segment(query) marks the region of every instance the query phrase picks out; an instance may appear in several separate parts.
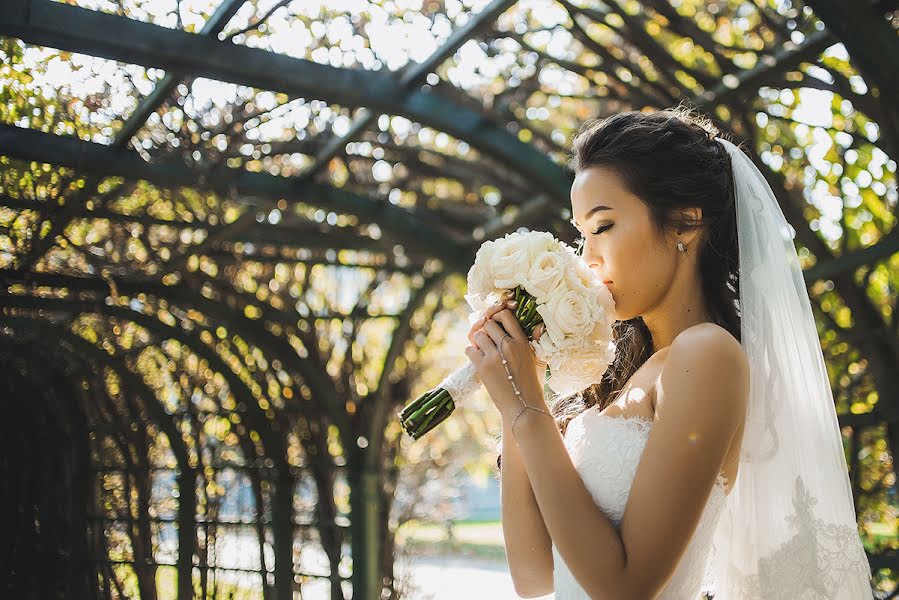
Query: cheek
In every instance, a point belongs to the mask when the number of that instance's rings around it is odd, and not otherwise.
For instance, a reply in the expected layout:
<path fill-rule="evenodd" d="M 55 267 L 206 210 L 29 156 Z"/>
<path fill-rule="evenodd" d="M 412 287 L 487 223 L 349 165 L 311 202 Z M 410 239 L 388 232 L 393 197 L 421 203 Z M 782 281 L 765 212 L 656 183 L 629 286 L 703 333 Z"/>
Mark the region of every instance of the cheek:
<path fill-rule="evenodd" d="M 647 244 L 642 232 L 631 230 L 622 230 L 619 234 L 607 247 L 606 262 L 606 273 L 613 282 L 613 287 L 617 288 L 624 292 L 629 290 L 641 279 L 640 275 L 647 267 L 651 267 L 654 252 Z"/>
<path fill-rule="evenodd" d="M 664 274 L 668 266 L 667 259 L 662 248 L 658 246 L 656 241 L 641 232 L 635 232 L 631 235 L 621 237 L 610 251 L 606 265 L 608 275 L 614 282 L 610 288 L 612 295 L 616 302 L 616 311 L 622 316 L 628 314 L 627 318 L 634 318 L 629 313 L 635 310 L 639 311 L 642 305 L 650 301 L 658 292 L 659 283 L 665 280 Z"/>

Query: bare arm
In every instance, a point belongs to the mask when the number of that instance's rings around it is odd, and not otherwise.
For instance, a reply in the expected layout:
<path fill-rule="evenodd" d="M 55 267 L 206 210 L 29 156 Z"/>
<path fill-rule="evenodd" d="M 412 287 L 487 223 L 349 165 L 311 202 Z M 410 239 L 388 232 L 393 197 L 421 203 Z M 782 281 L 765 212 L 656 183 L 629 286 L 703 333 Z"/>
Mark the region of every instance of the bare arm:
<path fill-rule="evenodd" d="M 550 537 L 541 514 L 524 466 L 521 451 L 511 432 L 511 421 L 502 423 L 501 472 L 501 516 L 506 555 L 515 590 L 520 597 L 529 598 L 547 595 L 553 592 L 553 561 Z M 487 310 L 481 320 L 474 323 L 468 336 L 472 344 L 478 346 L 472 335 L 483 326 L 484 321 L 507 305 L 499 304 Z M 541 326 L 535 333 L 534 338 L 538 340 L 543 331 Z M 545 374 L 545 365 L 538 364 L 538 369 L 542 368 Z"/>
<path fill-rule="evenodd" d="M 511 422 L 503 424 L 501 472 L 501 515 L 506 554 L 516 593 L 521 597 L 528 598 L 543 596 L 553 592 L 553 559 L 551 549 L 551 540 L 525 469 L 520 448 L 511 433 Z"/>

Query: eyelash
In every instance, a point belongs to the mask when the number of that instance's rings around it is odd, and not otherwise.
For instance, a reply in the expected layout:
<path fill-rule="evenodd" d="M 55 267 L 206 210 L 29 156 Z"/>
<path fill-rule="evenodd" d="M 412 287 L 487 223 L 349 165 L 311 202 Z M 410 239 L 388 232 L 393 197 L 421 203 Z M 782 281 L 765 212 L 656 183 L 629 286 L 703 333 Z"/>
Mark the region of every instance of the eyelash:
<path fill-rule="evenodd" d="M 583 246 L 586 241 L 584 235 L 580 235 L 575 243 L 577 250 L 577 255 L 582 255 L 583 250 Z M 614 225 L 610 224 L 611 225 L 601 226 L 591 233 L 594 235 L 598 235 L 610 229 Z"/>
<path fill-rule="evenodd" d="M 608 224 L 610 225 L 601 226 L 594 231 L 590 232 L 594 235 L 598 235 L 612 228 L 613 224 Z M 584 238 L 583 233 L 579 238 L 579 240 L 583 240 Z"/>

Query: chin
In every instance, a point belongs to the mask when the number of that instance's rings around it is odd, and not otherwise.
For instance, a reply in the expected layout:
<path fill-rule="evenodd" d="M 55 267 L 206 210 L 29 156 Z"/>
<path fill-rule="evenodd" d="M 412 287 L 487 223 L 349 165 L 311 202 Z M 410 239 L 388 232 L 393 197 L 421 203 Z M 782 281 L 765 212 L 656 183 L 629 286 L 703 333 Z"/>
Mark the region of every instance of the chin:
<path fill-rule="evenodd" d="M 640 314 L 633 314 L 628 311 L 620 309 L 616 305 L 616 309 L 614 313 L 614 317 L 616 321 L 622 322 L 631 320 L 640 316 Z"/>

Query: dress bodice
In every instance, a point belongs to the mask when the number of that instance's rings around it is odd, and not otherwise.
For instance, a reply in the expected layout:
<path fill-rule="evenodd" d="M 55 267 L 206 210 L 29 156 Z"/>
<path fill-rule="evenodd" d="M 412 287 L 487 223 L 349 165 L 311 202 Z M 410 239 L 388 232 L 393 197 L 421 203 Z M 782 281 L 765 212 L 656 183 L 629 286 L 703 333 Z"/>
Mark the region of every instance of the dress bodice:
<path fill-rule="evenodd" d="M 573 463 L 598 507 L 610 518 L 616 528 L 620 528 L 632 483 L 653 422 L 643 417 L 614 417 L 602 414 L 594 407 L 580 414 L 570 421 L 564 437 L 565 444 Z M 708 557 L 716 524 L 726 497 L 724 477 L 720 473 L 695 531 L 674 573 L 656 600 L 699 600 Z M 580 586 L 553 545 L 555 600 L 589 600 L 589 596 Z"/>

